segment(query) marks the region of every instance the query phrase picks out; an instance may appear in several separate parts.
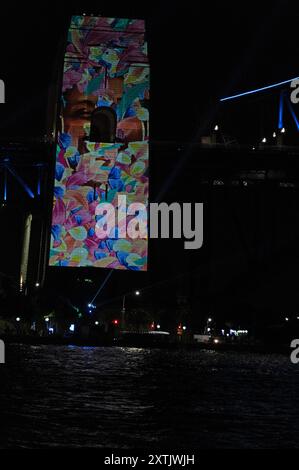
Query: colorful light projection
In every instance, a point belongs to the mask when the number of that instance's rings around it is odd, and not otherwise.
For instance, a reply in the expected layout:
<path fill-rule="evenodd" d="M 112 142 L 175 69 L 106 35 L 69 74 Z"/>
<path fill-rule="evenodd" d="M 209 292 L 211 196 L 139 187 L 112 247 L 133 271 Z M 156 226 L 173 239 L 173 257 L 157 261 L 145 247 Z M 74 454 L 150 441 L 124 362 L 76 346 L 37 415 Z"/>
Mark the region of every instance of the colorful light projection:
<path fill-rule="evenodd" d="M 149 70 L 144 20 L 135 20 L 80 16 L 73 16 L 69 30 L 64 65 L 61 112 L 57 146 L 53 212 L 49 266 L 84 267 L 99 267 L 145 271 L 147 267 L 147 239 L 118 239 L 118 229 L 115 225 L 106 239 L 97 239 L 95 227 L 97 221 L 96 208 L 100 202 L 109 202 L 117 209 L 118 195 L 125 195 L 128 203 L 140 202 L 147 206 L 148 202 L 149 76 Z"/>

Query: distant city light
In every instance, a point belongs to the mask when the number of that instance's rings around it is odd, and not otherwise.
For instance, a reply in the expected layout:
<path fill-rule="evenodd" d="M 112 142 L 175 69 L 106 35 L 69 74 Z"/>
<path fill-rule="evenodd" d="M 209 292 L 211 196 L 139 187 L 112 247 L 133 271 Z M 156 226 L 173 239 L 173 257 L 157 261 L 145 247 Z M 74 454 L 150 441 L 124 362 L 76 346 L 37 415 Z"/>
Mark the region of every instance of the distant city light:
<path fill-rule="evenodd" d="M 219 343 L 219 340 L 218 339 L 214 339 L 214 343 L 217 344 Z"/>
<path fill-rule="evenodd" d="M 273 138 L 276 138 L 276 132 L 273 132 Z"/>
<path fill-rule="evenodd" d="M 21 318 L 20 320 L 20 317 L 17 317 L 16 320 L 18 322 L 20 322 Z"/>
<path fill-rule="evenodd" d="M 70 331 L 73 332 L 74 332 L 75 329 L 75 325 L 73 324 L 71 324 L 69 328 Z"/>
<path fill-rule="evenodd" d="M 45 322 L 49 322 L 49 317 L 46 317 L 45 320 Z"/>
<path fill-rule="evenodd" d="M 55 333 L 54 332 L 54 328 L 52 327 L 48 329 L 48 332 L 51 334 Z"/>
<path fill-rule="evenodd" d="M 161 328 L 160 324 L 157 324 L 157 329 L 160 329 Z"/>
<path fill-rule="evenodd" d="M 119 322 L 118 319 L 114 319 L 116 320 L 113 320 L 113 324 L 116 325 L 118 325 Z"/>
<path fill-rule="evenodd" d="M 265 136 L 262 140 L 262 143 L 266 143 L 267 141 L 266 137 Z"/>
<path fill-rule="evenodd" d="M 188 328 L 185 326 L 183 326 L 183 330 L 186 330 Z"/>
<path fill-rule="evenodd" d="M 285 317 L 285 321 L 287 321 L 288 323 L 289 319 L 288 317 L 287 317 Z"/>
<path fill-rule="evenodd" d="M 211 330 L 211 328 L 207 328 L 207 332 L 210 332 Z"/>
<path fill-rule="evenodd" d="M 212 322 L 212 318 L 208 318 L 208 322 Z"/>
<path fill-rule="evenodd" d="M 95 321 L 95 325 L 98 326 L 99 324 L 99 322 L 97 321 Z"/>
<path fill-rule="evenodd" d="M 215 125 L 214 130 L 217 131 L 219 130 L 219 126 L 217 125 Z"/>
<path fill-rule="evenodd" d="M 284 127 L 281 129 L 281 133 L 285 133 L 286 131 L 286 129 Z"/>
<path fill-rule="evenodd" d="M 140 295 L 140 291 L 138 289 L 136 292 L 135 290 L 135 295 L 138 296 Z"/>
<path fill-rule="evenodd" d="M 36 281 L 35 287 L 39 287 L 41 285 L 37 282 Z"/>

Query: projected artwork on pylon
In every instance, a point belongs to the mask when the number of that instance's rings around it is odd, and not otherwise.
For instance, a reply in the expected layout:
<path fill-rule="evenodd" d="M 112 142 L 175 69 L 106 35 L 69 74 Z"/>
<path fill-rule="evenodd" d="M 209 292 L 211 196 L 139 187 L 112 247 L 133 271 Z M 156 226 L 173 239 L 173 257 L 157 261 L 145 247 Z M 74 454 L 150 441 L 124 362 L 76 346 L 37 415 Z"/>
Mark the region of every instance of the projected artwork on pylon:
<path fill-rule="evenodd" d="M 65 55 L 57 148 L 49 265 L 53 266 L 86 267 L 90 266 L 143 271 L 147 269 L 147 239 L 118 238 L 118 225 L 113 226 L 105 238 L 98 238 L 96 227 L 98 215 L 96 210 L 99 203 L 106 202 L 112 204 L 116 210 L 119 196 L 126 196 L 127 204 L 138 202 L 148 205 L 148 155 L 149 121 L 148 111 L 149 93 L 149 69 L 146 43 L 144 37 L 145 29 L 143 20 L 116 19 L 98 17 L 74 16 L 71 21 Z"/>

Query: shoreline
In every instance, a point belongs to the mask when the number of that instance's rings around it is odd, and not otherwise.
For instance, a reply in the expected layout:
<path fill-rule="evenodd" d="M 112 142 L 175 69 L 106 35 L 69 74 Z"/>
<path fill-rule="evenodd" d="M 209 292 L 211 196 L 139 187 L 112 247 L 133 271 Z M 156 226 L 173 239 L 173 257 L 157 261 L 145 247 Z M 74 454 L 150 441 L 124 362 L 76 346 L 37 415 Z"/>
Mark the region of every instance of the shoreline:
<path fill-rule="evenodd" d="M 20 336 L 4 336 L 0 337 L 6 345 L 13 345 L 11 344 L 34 346 L 66 346 L 89 347 L 135 347 L 140 348 L 178 350 L 211 350 L 221 352 L 251 353 L 264 354 L 279 354 L 288 355 L 292 352 L 290 346 L 282 344 L 277 346 L 265 344 L 252 345 L 244 344 L 231 344 L 227 343 L 223 344 L 205 343 L 154 342 L 142 340 L 125 341 L 120 339 L 90 339 L 80 338 L 42 337 Z"/>

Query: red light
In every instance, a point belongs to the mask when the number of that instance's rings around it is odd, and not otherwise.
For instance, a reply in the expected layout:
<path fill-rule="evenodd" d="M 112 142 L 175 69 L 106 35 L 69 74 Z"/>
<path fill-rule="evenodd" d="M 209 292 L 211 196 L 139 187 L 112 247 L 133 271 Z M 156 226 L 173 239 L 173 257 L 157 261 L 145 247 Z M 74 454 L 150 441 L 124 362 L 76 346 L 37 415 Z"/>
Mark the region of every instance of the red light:
<path fill-rule="evenodd" d="M 116 318 L 114 321 L 113 319 L 113 324 L 116 325 L 118 325 L 119 322 Z"/>

